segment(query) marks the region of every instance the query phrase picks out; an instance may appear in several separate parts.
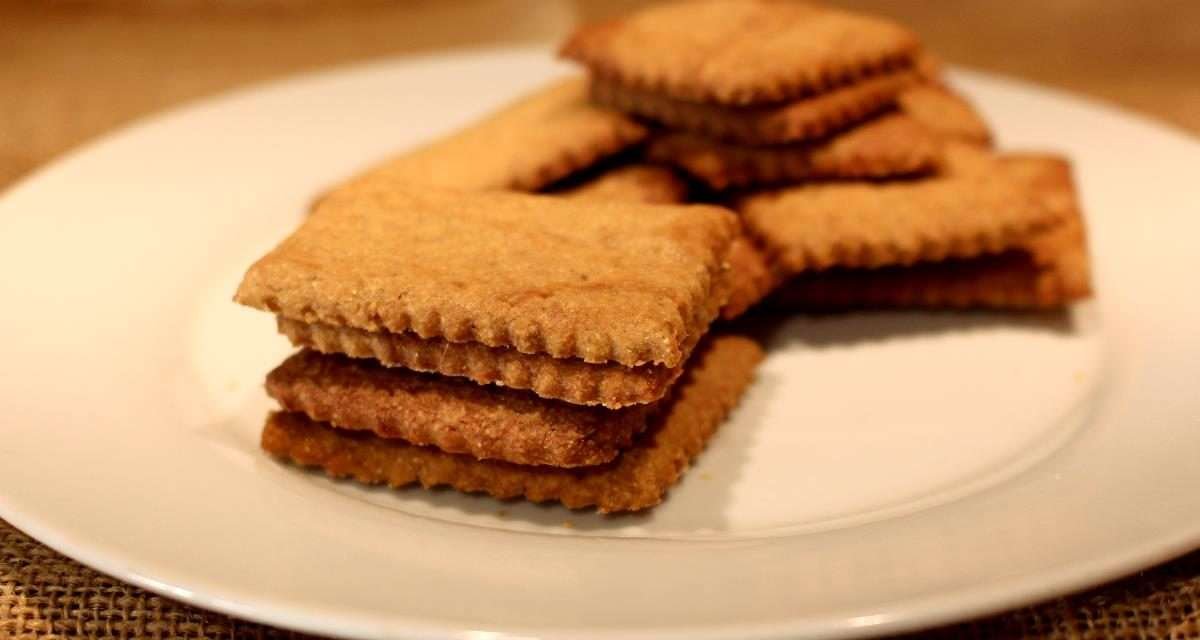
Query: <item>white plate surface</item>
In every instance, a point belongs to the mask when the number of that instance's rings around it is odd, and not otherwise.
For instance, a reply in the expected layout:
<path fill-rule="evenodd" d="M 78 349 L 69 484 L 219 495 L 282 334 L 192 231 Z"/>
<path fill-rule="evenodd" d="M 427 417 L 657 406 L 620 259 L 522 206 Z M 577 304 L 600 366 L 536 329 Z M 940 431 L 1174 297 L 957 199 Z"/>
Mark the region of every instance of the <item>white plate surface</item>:
<path fill-rule="evenodd" d="M 1194 281 L 1200 232 L 1200 144 L 1158 125 L 1074 97 L 969 72 L 954 78 L 991 119 L 1005 148 L 1059 148 L 1074 157 L 1090 227 L 1099 297 L 1064 314 L 870 313 L 793 319 L 770 334 L 770 355 L 746 399 L 665 504 L 647 515 L 614 517 L 439 492 L 369 490 L 277 464 L 257 450 L 257 435 L 269 406 L 261 377 L 289 351 L 269 316 L 234 306 L 230 297 L 243 269 L 295 225 L 308 201 L 322 188 L 394 151 L 448 130 L 567 69 L 541 51 L 507 50 L 382 63 L 309 76 L 204 102 L 148 120 L 72 154 L 12 189 L 0 201 L 0 515 L 62 552 L 122 579 L 193 604 L 283 626 L 353 637 L 707 637 L 848 636 L 900 630 L 998 610 L 1111 578 L 1200 546 L 1200 305 Z"/>

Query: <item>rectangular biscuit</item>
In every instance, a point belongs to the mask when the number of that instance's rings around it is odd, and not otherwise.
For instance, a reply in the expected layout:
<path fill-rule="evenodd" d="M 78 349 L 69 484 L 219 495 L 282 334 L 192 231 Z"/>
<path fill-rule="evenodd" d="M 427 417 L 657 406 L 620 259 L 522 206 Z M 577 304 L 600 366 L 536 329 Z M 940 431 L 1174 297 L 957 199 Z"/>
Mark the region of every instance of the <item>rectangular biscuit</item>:
<path fill-rule="evenodd" d="M 767 145 L 793 143 L 819 138 L 866 119 L 894 105 L 898 95 L 917 81 L 917 73 L 910 69 L 900 68 L 879 73 L 819 94 L 784 103 L 745 107 L 736 107 L 679 100 L 651 91 L 637 89 L 602 78 L 592 79 L 591 94 L 594 103 L 647 118 L 666 126 L 736 143 L 750 145 Z"/>
<path fill-rule="evenodd" d="M 774 306 L 792 309 L 821 309 L 855 307 L 906 307 L 951 308 L 980 307 L 1020 309 L 1039 309 L 1059 307 L 1091 295 L 1090 271 L 1085 230 L 1068 164 L 1060 157 L 1037 154 L 1002 155 L 999 161 L 1011 174 L 1029 182 L 1047 205 L 1063 214 L 1060 222 L 1029 237 L 1018 246 L 1001 254 L 903 267 L 887 267 L 879 269 L 834 269 L 820 273 L 802 274 L 787 282 L 771 299 Z"/>
<path fill-rule="evenodd" d="M 1064 219 L 1082 219 L 1078 195 L 1070 161 L 1061 155 L 1049 153 L 1027 152 L 1008 152 L 993 157 L 1009 175 L 1028 184 L 1051 207 L 1064 214 Z M 981 165 L 969 163 L 972 152 L 962 145 L 951 148 L 951 160 L 959 171 L 978 171 Z"/>
<path fill-rule="evenodd" d="M 562 196 L 615 201 L 638 202 L 650 204 L 679 204 L 687 201 L 688 187 L 685 181 L 668 168 L 653 165 L 636 163 L 619 166 L 606 170 L 595 176 L 588 176 L 584 181 L 551 192 Z"/>
<path fill-rule="evenodd" d="M 447 452 L 467 454 L 479 459 L 498 459 L 520 464 L 568 467 L 595 465 L 609 462 L 643 430 L 652 407 L 645 405 L 614 411 L 541 399 L 531 393 L 383 366 L 375 361 L 301 350 L 267 375 L 266 390 L 285 411 L 303 413 L 311 419 L 344 429 L 370 431 L 382 437 L 403 439 L 414 444 L 434 446 Z"/>
<path fill-rule="evenodd" d="M 787 101 L 860 80 L 865 76 L 909 63 L 919 50 L 919 40 L 910 30 L 884 19 L 815 5 L 765 0 L 704 0 L 659 4 L 620 18 L 581 26 L 563 45 L 559 54 L 586 65 L 594 75 L 636 91 L 650 92 L 679 100 L 740 106 Z"/>
<path fill-rule="evenodd" d="M 437 449 L 331 428 L 299 413 L 273 413 L 268 419 L 261 439 L 263 449 L 275 456 L 298 464 L 322 468 L 330 476 L 352 478 L 360 482 L 398 487 L 418 483 L 425 487 L 447 485 L 464 492 L 483 492 L 502 499 L 522 497 L 534 502 L 558 501 L 570 508 L 596 507 L 600 512 L 638 511 L 657 505 L 698 454 L 744 392 L 763 353 L 759 345 L 744 337 L 719 335 L 700 348 L 672 398 L 645 433 L 613 462 L 597 467 L 577 469 L 525 466 L 446 453 Z"/>
<path fill-rule="evenodd" d="M 897 104 L 900 110 L 941 137 L 985 147 L 992 146 L 992 135 L 989 127 L 982 117 L 969 101 L 943 84 L 923 83 L 906 89 L 897 97 Z"/>
<path fill-rule="evenodd" d="M 1080 224 L 1064 222 L 1053 230 L 1039 234 L 1041 244 L 1057 244 L 1059 253 L 1047 261 L 1038 261 L 1028 252 L 1014 249 L 1001 254 L 901 267 L 885 267 L 877 269 L 854 269 L 836 268 L 829 271 L 800 275 L 788 281 L 771 296 L 770 305 L 791 310 L 884 307 L 959 308 L 979 307 L 1019 309 L 1042 309 L 1060 307 L 1091 294 L 1087 273 L 1087 259 Z"/>
<path fill-rule="evenodd" d="M 1070 161 L 1064 157 L 1056 154 L 1023 152 L 1004 154 L 999 160 L 1009 173 L 1028 182 L 1040 194 L 1047 206 L 1059 211 L 1063 218 L 1060 224 L 1033 236 L 1022 245 L 1021 249 L 1030 255 L 1035 264 L 1053 271 L 1057 287 L 1062 290 L 1061 299 L 1070 300 L 1088 297 L 1092 294 L 1090 261 L 1087 240 L 1086 227 L 1074 179 Z"/>
<path fill-rule="evenodd" d="M 786 275 L 835 267 L 879 267 L 998 253 L 1017 246 L 1026 239 L 1060 221 L 1063 212 L 1047 205 L 1034 190 L 986 152 L 961 147 L 946 155 L 953 164 L 945 174 L 919 180 L 878 183 L 837 183 L 806 185 L 759 193 L 742 199 L 738 206 L 748 231 L 767 252 L 770 263 Z"/>
<path fill-rule="evenodd" d="M 682 371 L 682 367 L 667 367 L 651 364 L 629 367 L 620 365 L 587 363 L 577 358 L 555 358 L 540 354 L 523 354 L 510 348 L 485 346 L 477 343 L 454 343 L 435 338 L 423 339 L 412 333 L 373 332 L 318 323 L 310 324 L 278 316 L 278 329 L 295 345 L 326 353 L 340 353 L 360 358 L 373 358 L 385 365 L 466 378 L 478 383 L 530 390 L 541 397 L 586 405 L 598 405 L 613 409 L 654 402 L 662 398 Z M 582 182 L 572 180 L 572 186 L 551 192 L 562 196 L 663 204 L 685 202 L 687 185 L 672 170 L 654 165 L 623 164 L 584 178 Z"/>
<path fill-rule="evenodd" d="M 581 76 L 555 82 L 458 131 L 415 150 L 395 157 L 369 170 L 355 180 L 392 180 L 471 190 L 504 189 L 535 191 L 644 139 L 647 129 L 623 114 L 590 104 L 587 98 L 587 83 Z"/>
<path fill-rule="evenodd" d="M 583 405 L 600 405 L 610 409 L 654 402 L 662 398 L 681 373 L 682 368 L 648 364 L 631 367 L 609 363 L 589 363 L 577 358 L 556 358 L 542 354 L 524 354 L 507 347 L 489 347 L 475 342 L 455 343 L 436 338 L 424 339 L 410 332 L 373 332 L 318 323 L 309 324 L 281 316 L 278 320 L 279 330 L 296 346 L 310 348 L 323 353 L 338 353 L 357 358 L 371 358 L 387 366 L 468 379 L 478 384 L 493 384 L 508 388 L 528 390 L 542 397 Z"/>
<path fill-rule="evenodd" d="M 688 345 L 707 328 L 721 303 L 724 255 L 739 226 L 736 216 L 715 206 L 651 205 L 499 192 L 459 192 L 376 179 L 340 189 L 325 198 L 297 230 L 249 269 L 235 296 L 237 302 L 309 324 L 318 323 L 370 331 L 413 332 L 419 337 L 513 348 L 520 352 L 635 366 L 653 362 L 670 368 L 682 364 Z"/>
<path fill-rule="evenodd" d="M 801 144 L 769 146 L 748 146 L 725 143 L 694 134 L 678 132 L 665 133 L 652 138 L 647 148 L 647 156 L 653 160 L 677 166 L 714 189 L 825 179 L 879 178 L 923 174 L 935 170 L 941 156 L 941 140 L 927 128 L 903 113 L 889 113 L 824 139 Z"/>

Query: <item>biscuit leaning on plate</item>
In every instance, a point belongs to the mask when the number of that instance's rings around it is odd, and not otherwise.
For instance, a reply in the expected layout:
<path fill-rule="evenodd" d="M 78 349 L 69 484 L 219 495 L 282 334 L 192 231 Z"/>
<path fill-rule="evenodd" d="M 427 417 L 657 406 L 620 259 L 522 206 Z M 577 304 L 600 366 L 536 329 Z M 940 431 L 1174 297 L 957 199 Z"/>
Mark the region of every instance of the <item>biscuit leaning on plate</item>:
<path fill-rule="evenodd" d="M 929 262 L 997 253 L 1020 245 L 1032 235 L 1058 223 L 1064 215 L 1061 209 L 1049 206 L 1043 193 L 1033 190 L 988 153 L 963 146 L 948 154 L 949 167 L 943 174 L 919 180 L 875 183 L 851 182 L 812 184 L 760 192 L 743 198 L 737 205 L 748 231 L 766 252 L 770 263 L 785 276 L 837 267 L 868 268 Z"/>
<path fill-rule="evenodd" d="M 440 187 L 472 190 L 503 189 L 535 191 L 643 140 L 647 134 L 646 128 L 621 113 L 589 104 L 587 97 L 587 81 L 580 76 L 555 81 L 460 130 L 393 158 L 367 171 L 356 180 L 413 182 Z"/>
<path fill-rule="evenodd" d="M 881 19 L 818 6 L 762 0 L 703 0 L 658 5 L 618 19 L 582 26 L 562 45 L 561 54 L 586 66 L 593 73 L 592 100 L 670 126 L 744 144 L 776 144 L 816 138 L 870 116 L 893 104 L 900 91 L 921 79 L 914 65 L 921 46 L 915 35 L 900 25 Z"/>
<path fill-rule="evenodd" d="M 1004 170 L 1028 182 L 1047 205 L 1062 215 L 1057 223 L 1030 235 L 1016 246 L 999 254 L 903 267 L 876 269 L 837 269 L 794 277 L 774 295 L 771 302 L 777 307 L 791 309 L 825 309 L 851 307 L 982 307 L 1024 309 L 1054 308 L 1091 295 L 1090 272 L 1085 230 L 1067 160 L 1055 155 L 1026 153 L 1001 156 L 999 161 Z"/>
<path fill-rule="evenodd" d="M 772 202 L 769 219 L 791 212 L 789 236 L 759 229 L 754 239 L 740 242 L 730 260 L 736 283 L 758 274 L 756 287 L 736 286 L 729 308 L 755 301 L 778 287 L 770 302 L 777 309 L 823 309 L 882 306 L 1033 308 L 1060 307 L 1092 294 L 1085 230 L 1067 160 L 1050 154 L 991 154 L 956 145 L 950 152 L 950 167 L 942 177 L 900 184 L 880 184 L 863 191 L 864 185 L 846 184 L 846 203 L 854 205 L 843 226 L 831 225 L 823 214 L 825 191 L 806 203 L 803 192 L 793 191 L 790 199 Z M 922 206 L 925 215 L 897 218 L 891 214 L 897 194 L 907 191 L 912 202 Z M 964 187 L 983 183 L 1007 193 L 993 192 L 984 201 L 976 198 L 983 190 L 973 186 L 976 196 L 960 196 Z M 994 221 L 1005 221 L 1008 232 L 998 233 L 978 221 L 981 214 Z M 890 243 L 907 247 L 905 253 L 883 247 Z M 968 240 L 957 240 L 966 229 L 973 229 Z M 747 217 L 752 230 L 757 222 Z"/>

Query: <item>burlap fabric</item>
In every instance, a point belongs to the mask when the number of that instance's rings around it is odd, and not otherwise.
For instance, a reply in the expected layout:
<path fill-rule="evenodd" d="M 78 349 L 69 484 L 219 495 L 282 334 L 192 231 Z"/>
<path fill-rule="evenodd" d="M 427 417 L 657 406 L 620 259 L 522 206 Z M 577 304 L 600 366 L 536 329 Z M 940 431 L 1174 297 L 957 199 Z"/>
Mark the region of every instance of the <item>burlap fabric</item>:
<path fill-rule="evenodd" d="M 124 584 L 67 559 L 0 521 L 0 638 L 119 638 L 123 639 L 206 638 L 301 638 L 305 636 L 198 610 Z M 1158 638 L 1176 640 L 1200 637 L 1200 552 L 1096 590 L 992 618 L 922 633 L 920 637 L 947 638 L 1040 638 L 1093 640 Z"/>
<path fill-rule="evenodd" d="M 386 55 L 468 44 L 553 40 L 578 16 L 612 13 L 640 0 L 554 2 L 534 0 L 475 0 L 456 3 L 304 0 L 143 0 L 96 2 L 30 2 L 0 0 L 0 189 L 58 153 L 134 117 L 195 97 L 287 73 Z M 973 4 L 964 12 L 957 0 L 861 1 L 853 3 L 904 18 L 953 61 L 1002 71 L 1109 97 L 1200 131 L 1200 83 L 1195 82 L 1195 62 L 1200 59 L 1200 3 L 1183 0 L 1043 3 L 1037 0 Z M 277 638 L 301 636 L 188 607 L 108 578 L 54 553 L 0 520 L 0 638 Z M 1093 591 L 983 620 L 921 634 L 939 638 L 1200 638 L 1200 551 Z M 1013 49 L 1011 43 L 1036 38 L 1040 46 Z"/>

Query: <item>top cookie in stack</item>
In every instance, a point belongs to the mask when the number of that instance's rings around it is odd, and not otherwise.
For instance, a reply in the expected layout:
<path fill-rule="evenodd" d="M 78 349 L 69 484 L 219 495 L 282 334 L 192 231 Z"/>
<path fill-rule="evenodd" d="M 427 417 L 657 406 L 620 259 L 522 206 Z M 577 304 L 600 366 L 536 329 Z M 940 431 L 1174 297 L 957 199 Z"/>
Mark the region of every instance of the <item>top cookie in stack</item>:
<path fill-rule="evenodd" d="M 656 6 L 627 17 L 581 28 L 562 46 L 561 55 L 583 63 L 592 72 L 592 101 L 662 124 L 668 130 L 654 138 L 647 151 L 650 159 L 675 165 L 715 189 L 828 178 L 877 178 L 933 172 L 940 160 L 940 128 L 955 127 L 954 133 L 985 144 L 989 138 L 986 127 L 959 97 L 932 82 L 937 63 L 923 51 L 916 34 L 888 20 L 818 6 L 762 0 L 705 0 Z"/>
<path fill-rule="evenodd" d="M 276 313 L 281 331 L 298 346 L 378 360 L 384 364 L 531 391 L 543 397 L 612 409 L 659 400 L 683 370 L 683 365 L 724 301 L 722 265 L 738 223 L 728 211 L 710 206 L 666 207 L 516 194 L 453 191 L 375 179 L 334 190 L 293 235 L 249 270 L 238 292 L 238 302 Z"/>
<path fill-rule="evenodd" d="M 816 138 L 891 105 L 902 89 L 913 82 L 919 41 L 911 31 L 885 20 L 806 5 L 763 1 L 707 0 L 702 2 L 661 5 L 614 21 L 592 25 L 579 30 L 562 48 L 563 55 L 587 65 L 595 77 L 593 90 L 596 100 L 671 126 L 747 144 L 780 144 Z"/>

